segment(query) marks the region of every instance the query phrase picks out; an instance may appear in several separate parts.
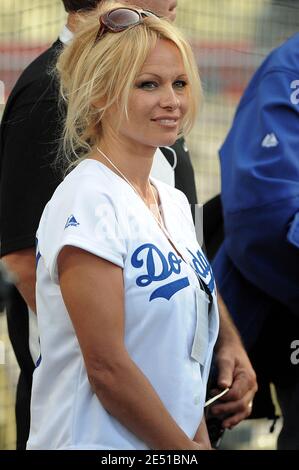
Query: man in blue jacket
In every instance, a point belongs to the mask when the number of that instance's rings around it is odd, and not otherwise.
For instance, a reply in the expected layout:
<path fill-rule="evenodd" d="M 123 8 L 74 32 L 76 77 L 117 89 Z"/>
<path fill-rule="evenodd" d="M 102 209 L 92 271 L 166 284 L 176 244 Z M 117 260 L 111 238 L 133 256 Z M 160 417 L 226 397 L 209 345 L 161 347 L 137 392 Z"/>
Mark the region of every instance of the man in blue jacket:
<path fill-rule="evenodd" d="M 274 382 L 284 422 L 278 441 L 278 449 L 299 449 L 299 365 L 292 359 L 294 346 L 299 337 L 299 35 L 298 33 L 269 55 L 252 78 L 240 102 L 230 131 L 220 151 L 222 175 L 222 199 L 225 234 L 224 241 L 214 260 L 214 270 L 220 292 L 240 331 L 247 348 L 251 352 L 258 377 L 262 382 Z"/>

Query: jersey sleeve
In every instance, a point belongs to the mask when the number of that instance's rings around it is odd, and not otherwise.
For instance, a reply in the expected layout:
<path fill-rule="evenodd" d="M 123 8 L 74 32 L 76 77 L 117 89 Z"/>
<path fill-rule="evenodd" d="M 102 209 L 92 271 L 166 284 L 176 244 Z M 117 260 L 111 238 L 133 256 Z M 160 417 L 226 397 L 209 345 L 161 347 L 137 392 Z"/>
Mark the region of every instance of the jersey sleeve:
<path fill-rule="evenodd" d="M 82 182 L 78 177 L 70 185 L 62 183 L 55 193 L 52 199 L 46 207 L 41 220 L 37 234 L 37 262 L 41 255 L 54 283 L 58 283 L 57 264 L 57 257 L 64 246 L 74 246 L 91 253 L 123 268 L 127 251 L 125 231 L 117 205 L 103 189 L 91 179 Z"/>
<path fill-rule="evenodd" d="M 14 251 L 35 246 L 35 235 L 43 209 L 61 180 L 59 172 L 55 170 L 53 163 L 57 154 L 59 138 L 61 131 L 62 119 L 57 102 L 57 92 L 56 88 L 49 78 L 33 81 L 24 88 L 8 102 L 2 122 L 1 131 L 1 176 L 0 199 L 1 249 L 1 256 Z"/>
<path fill-rule="evenodd" d="M 266 75 L 260 83 L 253 97 L 242 103 L 238 111 L 231 131 L 221 151 L 222 169 L 222 198 L 224 210 L 225 230 L 225 247 L 231 259 L 243 276 L 264 292 L 288 306 L 298 316 L 299 295 L 298 282 L 299 250 L 298 246 L 299 178 L 298 141 L 299 129 L 299 104 L 292 100 L 294 75 L 285 71 L 275 71 Z"/>

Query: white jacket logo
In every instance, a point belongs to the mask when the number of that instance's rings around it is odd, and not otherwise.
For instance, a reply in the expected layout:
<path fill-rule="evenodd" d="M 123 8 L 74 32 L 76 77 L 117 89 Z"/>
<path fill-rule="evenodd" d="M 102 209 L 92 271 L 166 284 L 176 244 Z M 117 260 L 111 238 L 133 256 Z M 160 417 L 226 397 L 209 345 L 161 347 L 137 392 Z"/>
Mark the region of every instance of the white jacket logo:
<path fill-rule="evenodd" d="M 269 148 L 278 146 L 279 142 L 275 134 L 274 133 L 270 133 L 265 136 L 262 142 L 262 147 Z"/>

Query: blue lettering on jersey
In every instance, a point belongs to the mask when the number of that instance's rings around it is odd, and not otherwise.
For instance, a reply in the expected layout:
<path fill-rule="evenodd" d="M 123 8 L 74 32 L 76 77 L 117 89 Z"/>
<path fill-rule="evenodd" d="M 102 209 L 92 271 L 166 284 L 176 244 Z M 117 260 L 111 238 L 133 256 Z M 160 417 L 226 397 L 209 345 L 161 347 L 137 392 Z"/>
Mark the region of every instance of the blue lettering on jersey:
<path fill-rule="evenodd" d="M 81 224 L 79 222 L 78 223 L 75 217 L 73 216 L 75 215 L 70 215 L 72 216 L 69 216 L 66 222 L 64 229 L 68 228 L 69 226 L 73 226 L 75 227 Z"/>
<path fill-rule="evenodd" d="M 192 256 L 192 260 L 193 266 L 195 270 L 203 281 L 208 287 L 211 293 L 214 291 L 215 285 L 215 281 L 213 273 L 210 265 L 203 253 L 198 250 L 195 256 L 189 248 L 188 250 L 189 252 Z"/>
<path fill-rule="evenodd" d="M 180 274 L 182 260 L 177 257 L 175 253 L 169 252 L 167 259 L 160 250 L 154 244 L 144 244 L 135 250 L 131 258 L 132 266 L 138 269 L 145 265 L 147 273 L 140 276 L 136 279 L 136 284 L 140 287 L 145 287 L 156 281 L 162 281 L 168 279 L 173 273 Z M 150 297 L 150 301 L 157 298 L 164 298 L 168 300 L 177 292 L 185 287 L 189 286 L 188 276 L 177 280 L 166 284 L 153 291 Z M 155 263 L 154 254 L 156 255 L 156 259 L 161 263 L 161 269 L 157 272 L 158 269 Z"/>
<path fill-rule="evenodd" d="M 41 257 L 41 253 L 39 251 L 38 245 L 38 241 L 37 236 L 35 240 L 36 252 L 36 267 L 37 269 L 38 263 Z"/>
<path fill-rule="evenodd" d="M 39 367 L 40 364 L 42 359 L 42 355 L 40 354 L 35 365 L 35 368 Z"/>
<path fill-rule="evenodd" d="M 184 277 L 184 278 L 174 281 L 163 286 L 157 289 L 152 293 L 150 297 L 150 301 L 155 299 L 158 298 L 164 298 L 168 300 L 176 293 L 180 290 L 184 289 L 184 288 L 189 286 L 189 281 L 188 277 Z"/>
<path fill-rule="evenodd" d="M 38 263 L 41 257 L 41 253 L 38 251 L 36 255 L 36 268 L 38 265 Z"/>

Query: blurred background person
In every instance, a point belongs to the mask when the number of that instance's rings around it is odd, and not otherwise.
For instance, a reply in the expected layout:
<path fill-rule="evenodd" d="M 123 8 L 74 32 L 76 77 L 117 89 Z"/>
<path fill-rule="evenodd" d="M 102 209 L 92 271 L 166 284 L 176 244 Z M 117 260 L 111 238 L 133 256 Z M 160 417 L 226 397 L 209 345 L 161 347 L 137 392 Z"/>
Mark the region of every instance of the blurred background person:
<path fill-rule="evenodd" d="M 296 34 L 268 56 L 252 78 L 240 102 L 230 131 L 220 151 L 222 186 L 221 196 L 223 208 L 225 236 L 213 263 L 219 290 L 233 317 L 253 361 L 264 395 L 257 394 L 257 412 L 264 416 L 268 414 L 270 382 L 274 383 L 283 419 L 283 426 L 278 438 L 278 449 L 289 450 L 299 450 L 298 410 L 299 406 L 299 369 L 291 362 L 292 344 L 299 330 L 299 284 L 298 280 L 299 250 L 299 175 L 298 144 L 299 122 L 298 76 L 299 72 L 299 34 Z"/>

